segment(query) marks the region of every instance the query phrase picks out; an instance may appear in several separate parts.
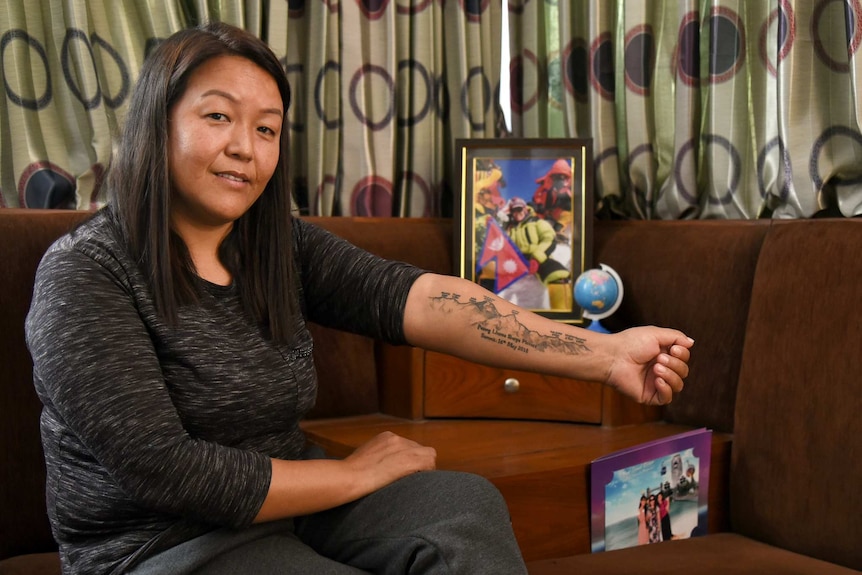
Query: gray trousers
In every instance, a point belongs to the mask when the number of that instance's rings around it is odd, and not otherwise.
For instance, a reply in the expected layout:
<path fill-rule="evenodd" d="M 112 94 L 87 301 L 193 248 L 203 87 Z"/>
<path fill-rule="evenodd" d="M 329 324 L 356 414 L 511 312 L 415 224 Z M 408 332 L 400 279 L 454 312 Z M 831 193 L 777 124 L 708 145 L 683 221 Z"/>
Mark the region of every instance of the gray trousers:
<path fill-rule="evenodd" d="M 341 575 L 368 573 L 391 575 L 417 574 L 514 575 L 527 572 L 513 533 L 505 501 L 495 487 L 483 477 L 460 472 L 434 471 L 413 474 L 357 501 L 323 512 L 288 520 L 256 525 L 243 530 L 220 529 L 149 558 L 132 571 L 132 575 L 243 575 Z"/>

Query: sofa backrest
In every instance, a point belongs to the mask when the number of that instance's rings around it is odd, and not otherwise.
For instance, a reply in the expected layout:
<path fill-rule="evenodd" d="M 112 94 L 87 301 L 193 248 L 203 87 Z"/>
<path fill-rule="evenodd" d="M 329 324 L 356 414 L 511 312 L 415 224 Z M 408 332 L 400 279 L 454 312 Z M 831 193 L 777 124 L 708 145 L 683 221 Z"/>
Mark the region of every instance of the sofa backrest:
<path fill-rule="evenodd" d="M 19 554 L 51 550 L 56 548 L 49 529 L 45 507 L 45 474 L 39 427 L 41 405 L 32 385 L 32 366 L 24 338 L 24 319 L 29 308 L 35 271 L 43 253 L 54 240 L 88 216 L 87 212 L 10 209 L 0 209 L 0 275 L 2 282 L 0 289 L 0 559 Z"/>
<path fill-rule="evenodd" d="M 637 325 L 653 324 L 681 329 L 696 340 L 690 364 L 691 373 L 685 384 L 685 391 L 663 410 L 665 419 L 674 423 L 708 427 L 717 431 L 732 432 L 736 390 L 755 267 L 763 240 L 769 227 L 769 221 L 725 221 L 651 221 L 597 222 L 594 228 L 594 267 L 604 262 L 619 273 L 624 286 L 624 297 L 620 308 L 603 323 L 614 330 Z"/>
<path fill-rule="evenodd" d="M 730 511 L 733 530 L 749 537 L 809 556 L 862 570 L 860 539 L 862 532 L 862 319 L 862 220 L 802 220 L 774 223 L 763 244 L 754 282 L 739 382 L 730 475 Z"/>
<path fill-rule="evenodd" d="M 380 412 L 380 400 L 374 342 L 368 338 L 311 324 L 310 329 L 314 338 L 314 350 L 319 383 L 317 403 L 308 418 L 338 417 Z M 307 221 L 316 224 L 370 252 L 388 259 L 407 262 L 427 270 L 443 274 L 452 272 L 452 229 L 450 220 L 427 218 L 363 218 L 341 217 L 305 217 Z M 405 387 L 409 376 L 404 374 Z"/>

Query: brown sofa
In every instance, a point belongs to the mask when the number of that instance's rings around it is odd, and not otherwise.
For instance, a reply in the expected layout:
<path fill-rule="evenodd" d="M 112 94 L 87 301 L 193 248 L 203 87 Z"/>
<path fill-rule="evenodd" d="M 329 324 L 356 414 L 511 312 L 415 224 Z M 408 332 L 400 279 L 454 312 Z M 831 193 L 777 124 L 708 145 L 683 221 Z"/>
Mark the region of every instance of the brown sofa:
<path fill-rule="evenodd" d="M 779 572 L 824 573 L 818 559 L 862 569 L 858 547 L 860 493 L 851 480 L 862 476 L 860 420 L 850 417 L 860 410 L 860 291 L 856 283 L 861 276 L 862 222 L 839 220 L 789 222 L 597 222 L 593 260 L 613 265 L 625 281 L 626 297 L 619 311 L 605 323 L 613 328 L 648 323 L 676 326 L 688 332 L 697 341 L 685 392 L 666 409 L 642 408 L 595 384 L 518 375 L 524 381 L 518 394 L 508 394 L 498 384 L 507 374 L 405 347 L 393 348 L 364 338 L 313 326 L 321 382 L 318 403 L 305 428 L 311 437 L 335 454 L 345 453 L 382 428 L 390 429 L 437 447 L 439 467 L 474 471 L 490 477 L 509 502 L 516 534 L 533 573 L 677 571 L 686 566 L 699 572 Z M 32 389 L 30 360 L 23 342 L 23 324 L 38 260 L 51 241 L 87 215 L 81 212 L 0 209 L 0 261 L 4 262 L 3 288 L 0 292 L 0 445 L 0 574 L 60 572 L 45 513 L 44 472 L 38 429 L 39 404 Z M 713 428 L 709 536 L 634 549 L 589 555 L 588 469 L 591 459 L 617 449 L 693 427 Z M 375 253 L 445 273 L 453 270 L 451 223 L 427 219 L 312 218 L 317 223 Z"/>
<path fill-rule="evenodd" d="M 765 573 L 826 575 L 858 572 L 862 565 L 862 381 L 862 220 L 814 220 L 772 223 L 764 239 L 754 275 L 736 393 L 732 449 L 729 476 L 729 532 L 602 553 L 541 561 L 531 565 L 530 575 L 569 573 L 614 574 L 746 574 Z M 715 258 L 722 258 L 722 245 L 716 242 Z M 713 353 L 698 343 L 696 354 Z"/>

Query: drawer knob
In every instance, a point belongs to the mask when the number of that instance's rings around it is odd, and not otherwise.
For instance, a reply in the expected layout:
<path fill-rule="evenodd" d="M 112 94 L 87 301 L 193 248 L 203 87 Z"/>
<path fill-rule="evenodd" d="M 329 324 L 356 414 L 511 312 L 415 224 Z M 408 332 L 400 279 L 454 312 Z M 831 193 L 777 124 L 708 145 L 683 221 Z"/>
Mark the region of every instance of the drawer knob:
<path fill-rule="evenodd" d="M 507 378 L 504 382 L 504 388 L 505 392 L 510 393 L 514 393 L 518 392 L 520 387 L 520 383 L 518 379 L 514 378 Z"/>

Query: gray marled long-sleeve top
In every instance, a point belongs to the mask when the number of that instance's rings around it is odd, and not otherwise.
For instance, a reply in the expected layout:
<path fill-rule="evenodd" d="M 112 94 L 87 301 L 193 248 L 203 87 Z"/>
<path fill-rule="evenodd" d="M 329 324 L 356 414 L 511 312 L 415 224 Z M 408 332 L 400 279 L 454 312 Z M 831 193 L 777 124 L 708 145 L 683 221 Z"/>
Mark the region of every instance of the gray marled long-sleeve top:
<path fill-rule="evenodd" d="M 235 289 L 205 283 L 201 304 L 180 309 L 178 325 L 170 327 L 158 317 L 144 279 L 119 240 L 116 227 L 103 211 L 75 232 L 58 240 L 46 253 L 38 269 L 32 303 L 26 323 L 26 337 L 34 364 L 34 385 L 44 405 L 41 426 L 47 466 L 47 508 L 66 574 L 118 573 L 147 556 L 219 526 L 247 526 L 253 521 L 267 493 L 271 476 L 270 458 L 301 459 L 306 443 L 298 422 L 315 402 L 316 380 L 311 352 L 313 343 L 302 318 L 297 318 L 293 346 L 274 346 L 244 314 Z M 305 319 L 398 343 L 403 342 L 402 319 L 408 289 L 421 271 L 407 265 L 379 259 L 304 221 L 294 220 L 296 254 L 301 280 Z"/>

